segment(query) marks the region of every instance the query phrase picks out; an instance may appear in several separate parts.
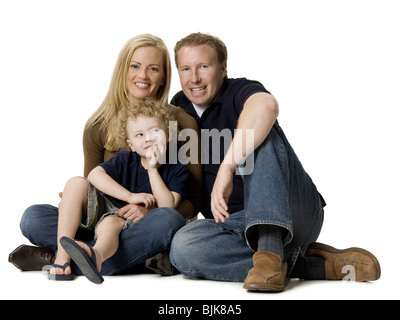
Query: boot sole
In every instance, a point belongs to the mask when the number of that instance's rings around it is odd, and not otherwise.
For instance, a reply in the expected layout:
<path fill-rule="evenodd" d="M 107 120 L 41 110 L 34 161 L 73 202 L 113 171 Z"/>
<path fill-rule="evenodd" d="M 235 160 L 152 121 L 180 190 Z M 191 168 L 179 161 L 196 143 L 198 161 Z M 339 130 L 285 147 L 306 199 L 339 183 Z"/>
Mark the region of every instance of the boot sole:
<path fill-rule="evenodd" d="M 265 292 L 269 292 L 271 293 L 276 292 L 280 292 L 284 291 L 285 288 L 288 283 L 289 279 L 287 278 L 286 277 L 284 284 L 280 285 L 263 284 L 257 283 L 244 284 L 243 288 L 248 290 L 250 291 Z"/>

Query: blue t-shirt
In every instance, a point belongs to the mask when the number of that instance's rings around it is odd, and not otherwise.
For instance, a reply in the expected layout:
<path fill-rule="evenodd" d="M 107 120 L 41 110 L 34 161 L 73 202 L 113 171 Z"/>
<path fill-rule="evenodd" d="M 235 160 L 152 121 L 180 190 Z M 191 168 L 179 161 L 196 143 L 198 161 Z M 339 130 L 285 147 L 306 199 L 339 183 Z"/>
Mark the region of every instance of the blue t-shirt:
<path fill-rule="evenodd" d="M 141 158 L 137 153 L 129 151 L 119 151 L 114 157 L 100 165 L 106 172 L 109 176 L 126 189 L 133 193 L 148 193 L 152 194 L 152 191 L 147 171 L 141 164 Z M 160 165 L 158 169 L 160 175 L 169 190 L 180 194 L 183 198 L 186 196 L 188 173 L 186 166 L 180 163 L 174 164 L 167 164 Z M 114 205 L 120 208 L 126 205 L 127 203 L 111 196 L 105 195 Z"/>

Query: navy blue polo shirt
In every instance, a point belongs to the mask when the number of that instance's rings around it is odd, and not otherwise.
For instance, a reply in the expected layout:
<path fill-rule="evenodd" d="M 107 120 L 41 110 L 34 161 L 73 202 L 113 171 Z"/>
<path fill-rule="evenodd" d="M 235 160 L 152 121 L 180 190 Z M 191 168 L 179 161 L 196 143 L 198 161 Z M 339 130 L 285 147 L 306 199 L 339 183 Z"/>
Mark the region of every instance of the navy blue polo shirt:
<path fill-rule="evenodd" d="M 196 119 L 202 132 L 202 137 L 209 137 L 208 142 L 209 150 L 203 150 L 205 144 L 202 139 L 202 153 L 203 175 L 202 196 L 201 213 L 207 218 L 213 218 L 210 205 L 211 201 L 211 193 L 220 163 L 221 163 L 230 144 L 229 140 L 226 144 L 224 138 L 220 135 L 220 139 L 219 147 L 211 137 L 210 130 L 216 129 L 220 132 L 225 129 L 230 130 L 230 138 L 232 139 L 241 112 L 247 99 L 254 94 L 261 92 L 269 93 L 261 83 L 243 78 L 235 79 L 229 79 L 226 77 L 220 90 L 210 105 L 199 118 L 192 103 L 181 90 L 171 99 L 171 104 L 181 107 L 189 114 Z M 233 213 L 244 209 L 243 188 L 243 182 L 241 176 L 234 174 L 234 183 L 233 190 L 228 205 L 228 213 Z M 212 158 L 219 152 L 219 159 Z"/>

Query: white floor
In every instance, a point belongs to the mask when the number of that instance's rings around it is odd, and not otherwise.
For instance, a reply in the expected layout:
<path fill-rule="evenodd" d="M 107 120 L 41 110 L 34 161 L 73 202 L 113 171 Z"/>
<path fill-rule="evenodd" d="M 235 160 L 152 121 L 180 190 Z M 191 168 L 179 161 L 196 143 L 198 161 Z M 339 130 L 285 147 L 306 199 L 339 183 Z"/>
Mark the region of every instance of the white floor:
<path fill-rule="evenodd" d="M 356 215 L 347 217 L 347 223 L 343 224 L 336 215 L 328 214 L 319 241 L 333 245 L 339 248 L 346 248 L 350 246 L 357 246 L 365 248 L 375 254 L 381 264 L 382 276 L 378 281 L 367 283 L 362 283 L 335 281 L 309 281 L 291 280 L 284 292 L 276 294 L 252 293 L 242 289 L 242 283 L 231 283 L 189 279 L 181 275 L 170 277 L 162 277 L 154 274 L 129 275 L 105 277 L 104 283 L 100 285 L 93 284 L 84 277 L 76 277 L 75 281 L 65 282 L 56 282 L 48 280 L 45 273 L 39 272 L 21 272 L 8 261 L 8 254 L 21 244 L 30 244 L 21 234 L 19 227 L 20 214 L 11 215 L 7 223 L 0 224 L 0 273 L 2 277 L 0 285 L 0 299 L 108 299 L 151 300 L 267 300 L 323 299 L 362 299 L 400 299 L 398 269 L 399 258 L 396 252 L 397 244 L 397 223 L 387 225 L 384 220 L 377 220 L 374 225 L 370 220 L 367 226 L 360 222 Z M 24 203 L 17 203 L 15 211 L 20 212 L 28 206 Z M 377 237 L 371 237 L 372 225 L 379 231 Z"/>
<path fill-rule="evenodd" d="M 233 283 L 196 280 L 189 279 L 181 275 L 170 277 L 163 277 L 151 274 L 115 276 L 105 278 L 104 284 L 98 285 L 93 284 L 84 277 L 76 277 L 75 281 L 63 282 L 56 282 L 47 280 L 46 274 L 41 272 L 21 272 L 2 257 L 1 262 L 2 283 L 0 289 L 0 299 L 57 299 L 110 299 L 149 300 L 262 300 L 289 299 L 398 299 L 400 296 L 392 280 L 398 281 L 387 273 L 383 273 L 382 277 L 379 281 L 368 283 L 321 281 L 309 281 L 291 280 L 284 292 L 276 294 L 250 293 L 243 289 L 241 283 Z"/>

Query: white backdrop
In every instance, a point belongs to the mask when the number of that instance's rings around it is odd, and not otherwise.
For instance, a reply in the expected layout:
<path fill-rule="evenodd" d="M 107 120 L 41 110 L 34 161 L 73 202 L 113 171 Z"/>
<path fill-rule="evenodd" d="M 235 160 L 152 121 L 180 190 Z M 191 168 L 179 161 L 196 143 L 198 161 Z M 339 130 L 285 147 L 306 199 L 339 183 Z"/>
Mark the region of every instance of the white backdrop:
<path fill-rule="evenodd" d="M 0 1 L 0 91 L 1 183 L 2 222 L 0 226 L 0 267 L 2 276 L 19 277 L 6 261 L 9 252 L 26 240 L 21 236 L 18 224 L 24 209 L 32 204 L 45 203 L 58 204 L 58 193 L 70 177 L 83 174 L 82 132 L 85 122 L 104 99 L 118 53 L 127 40 L 140 33 L 152 33 L 161 37 L 170 49 L 172 60 L 174 44 L 189 33 L 200 31 L 218 35 L 226 44 L 229 52 L 228 76 L 259 80 L 280 102 L 280 123 L 303 164 L 327 201 L 326 217 L 320 240 L 339 247 L 361 246 L 374 252 L 382 264 L 382 283 L 389 285 L 399 280 L 394 277 L 398 258 L 397 232 L 399 221 L 399 136 L 398 121 L 400 74 L 399 11 L 397 1 L 346 0 L 324 1 L 319 0 L 285 1 L 255 0 L 203 1 L 199 2 L 171 0 L 167 1 L 81 0 L 58 1 L 48 0 Z M 181 88 L 174 68 L 170 98 Z M 0 296 L 6 291 L 2 285 Z"/>

